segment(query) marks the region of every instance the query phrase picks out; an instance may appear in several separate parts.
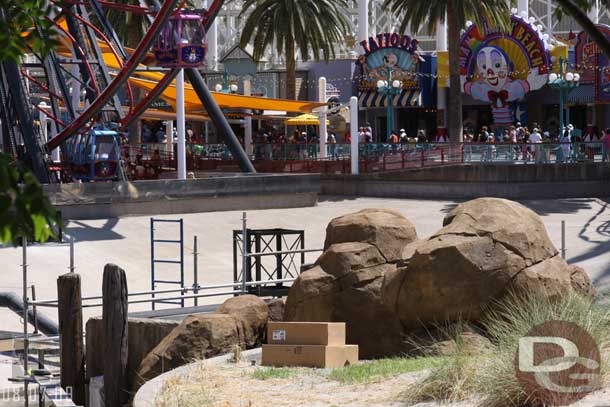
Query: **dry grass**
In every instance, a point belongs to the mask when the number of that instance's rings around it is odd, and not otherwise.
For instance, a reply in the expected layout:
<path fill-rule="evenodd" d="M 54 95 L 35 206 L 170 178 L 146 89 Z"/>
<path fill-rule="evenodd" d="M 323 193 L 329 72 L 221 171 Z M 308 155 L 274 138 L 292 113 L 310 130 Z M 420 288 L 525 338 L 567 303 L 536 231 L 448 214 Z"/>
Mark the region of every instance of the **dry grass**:
<path fill-rule="evenodd" d="M 496 306 L 494 311 L 489 313 L 484 321 L 484 327 L 494 346 L 489 349 L 482 349 L 479 355 L 472 355 L 458 345 L 450 360 L 434 369 L 431 374 L 420 381 L 408 387 L 404 394 L 406 401 L 412 403 L 427 401 L 454 402 L 466 400 L 481 400 L 481 405 L 492 407 L 506 407 L 537 406 L 543 404 L 536 395 L 526 394 L 517 379 L 514 364 L 519 339 L 526 335 L 532 328 L 545 322 L 555 320 L 573 322 L 586 330 L 595 340 L 600 348 L 602 356 L 602 380 L 607 384 L 610 364 L 610 314 L 608 306 L 572 294 L 554 303 L 532 295 L 519 296 L 514 295 Z"/>
<path fill-rule="evenodd" d="M 187 375 L 181 376 L 174 376 L 165 381 L 162 389 L 154 403 L 155 407 L 165 407 L 196 406 L 201 407 L 213 405 L 215 399 L 211 396 L 209 387 L 202 378 L 209 374 L 209 368 L 198 362 Z"/>

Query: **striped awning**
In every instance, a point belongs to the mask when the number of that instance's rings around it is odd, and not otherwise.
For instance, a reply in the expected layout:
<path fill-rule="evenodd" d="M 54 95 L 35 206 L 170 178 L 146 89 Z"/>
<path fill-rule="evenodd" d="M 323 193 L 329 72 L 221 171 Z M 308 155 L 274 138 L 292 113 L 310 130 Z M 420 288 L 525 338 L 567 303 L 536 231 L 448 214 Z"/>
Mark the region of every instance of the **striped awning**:
<path fill-rule="evenodd" d="M 359 108 L 380 108 L 388 106 L 387 96 L 378 92 L 375 90 L 370 90 L 366 91 L 361 91 L 359 98 Z M 393 106 L 397 108 L 402 107 L 414 107 L 421 106 L 421 89 L 405 89 L 400 94 L 393 97 Z"/>
<path fill-rule="evenodd" d="M 592 84 L 582 84 L 569 92 L 567 98 L 568 104 L 590 104 L 595 103 L 595 86 Z"/>

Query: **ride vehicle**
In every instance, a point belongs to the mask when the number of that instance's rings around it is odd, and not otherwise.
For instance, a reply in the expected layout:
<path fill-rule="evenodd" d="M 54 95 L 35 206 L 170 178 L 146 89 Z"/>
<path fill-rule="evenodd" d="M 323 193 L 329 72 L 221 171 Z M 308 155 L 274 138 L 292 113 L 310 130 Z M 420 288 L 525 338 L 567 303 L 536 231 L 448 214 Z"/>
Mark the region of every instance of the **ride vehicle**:
<path fill-rule="evenodd" d="M 158 65 L 162 67 L 177 68 L 186 68 L 197 67 L 201 65 L 205 58 L 207 47 L 205 43 L 205 29 L 203 23 L 203 17 L 195 12 L 187 10 L 182 10 L 170 17 L 154 45 L 153 51 Z"/>
<path fill-rule="evenodd" d="M 118 180 L 121 169 L 121 161 L 119 135 L 116 131 L 98 128 L 94 128 L 85 134 L 73 136 L 66 144 L 66 153 L 72 178 L 84 181 L 114 181 Z"/>

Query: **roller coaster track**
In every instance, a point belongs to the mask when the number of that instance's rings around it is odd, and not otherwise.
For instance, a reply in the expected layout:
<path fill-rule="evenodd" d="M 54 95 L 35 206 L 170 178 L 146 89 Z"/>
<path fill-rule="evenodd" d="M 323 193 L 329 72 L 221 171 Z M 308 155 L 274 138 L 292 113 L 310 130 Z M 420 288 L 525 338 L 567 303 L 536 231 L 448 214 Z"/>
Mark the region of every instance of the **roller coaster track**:
<path fill-rule="evenodd" d="M 178 73 L 176 69 L 168 71 L 153 89 L 140 100 L 136 100 L 128 80 L 149 56 L 152 45 L 170 16 L 185 4 L 179 0 L 166 0 L 161 4 L 156 0 L 139 0 L 133 6 L 98 0 L 66 0 L 56 2 L 57 14 L 52 18 L 62 42 L 60 48 L 44 56 L 34 54 L 20 67 L 6 63 L 0 65 L 0 101 L 3 141 L 6 150 L 29 164 L 41 182 L 54 182 L 48 171 L 49 153 L 74 135 L 85 133 L 96 123 L 116 122 L 124 129 L 134 122 L 171 83 Z M 253 168 L 197 69 L 186 69 L 186 73 L 209 115 L 244 171 L 254 172 Z M 135 49 L 129 51 L 125 48 L 106 14 L 110 8 L 144 15 L 149 23 L 148 29 Z M 51 121 L 50 140 L 42 140 L 39 127 L 34 122 L 36 111 L 42 112 Z M 215 0 L 205 12 L 204 23 L 207 29 L 213 22 L 225 1 Z M 111 73 L 103 57 L 110 51 L 121 68 Z M 17 147 L 24 144 L 25 153 Z"/>

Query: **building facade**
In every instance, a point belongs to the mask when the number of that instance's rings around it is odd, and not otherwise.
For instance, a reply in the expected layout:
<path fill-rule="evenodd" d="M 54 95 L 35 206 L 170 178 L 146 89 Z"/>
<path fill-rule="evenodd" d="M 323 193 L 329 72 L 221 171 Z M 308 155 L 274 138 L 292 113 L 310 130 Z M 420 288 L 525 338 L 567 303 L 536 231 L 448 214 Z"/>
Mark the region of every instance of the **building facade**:
<path fill-rule="evenodd" d="M 342 44 L 335 44 L 337 59 L 329 64 L 301 61 L 298 65 L 297 85 L 299 98 L 318 101 L 318 78 L 323 75 L 327 80 L 327 93 L 345 103 L 352 96 L 360 96 L 361 122 L 370 124 L 378 135 L 377 140 L 383 140 L 387 130 L 387 102 L 369 97 L 364 99 L 358 71 L 358 57 L 365 52 L 360 45 L 361 41 L 387 32 L 410 36 L 417 39 L 422 60 L 421 67 L 417 73 L 421 97 L 414 103 L 401 96 L 393 113 L 395 129 L 405 128 L 409 133 L 421 128 L 429 133 L 445 126 L 446 92 L 437 88 L 437 52 L 446 50 L 446 35 L 442 24 L 435 35 L 427 31 L 398 33 L 399 21 L 382 7 L 383 0 L 355 0 L 349 2 L 350 31 Z M 256 72 L 248 75 L 235 71 L 236 61 L 228 61 L 227 56 L 235 51 L 245 19 L 242 15 L 242 1 L 236 0 L 224 6 L 212 29 L 208 33 L 208 56 L 205 70 L 209 80 L 218 82 L 226 71 L 236 84 L 251 79 L 253 94 L 282 98 L 285 94 L 285 62 L 282 55 L 277 55 L 273 47 L 269 49 L 264 59 L 258 63 Z M 571 17 L 565 17 L 560 20 L 555 16 L 556 5 L 553 0 L 518 0 L 518 13 L 525 11 L 528 15 L 543 32 L 556 40 L 574 47 L 581 28 Z M 515 119 L 531 124 L 536 123 L 545 128 L 558 128 L 559 93 L 547 86 L 520 99 L 515 105 Z M 570 119 L 576 127 L 583 129 L 588 126 L 605 127 L 610 126 L 610 110 L 595 98 L 595 90 L 591 84 L 583 84 L 580 88 L 570 93 L 567 100 L 571 114 Z M 468 95 L 464 95 L 464 121 L 476 131 L 483 125 L 488 125 L 494 118 L 489 104 L 483 103 Z M 610 12 L 598 4 L 589 12 L 589 17 L 597 23 L 610 25 Z M 568 59 L 568 68 L 577 69 L 573 49 Z"/>

